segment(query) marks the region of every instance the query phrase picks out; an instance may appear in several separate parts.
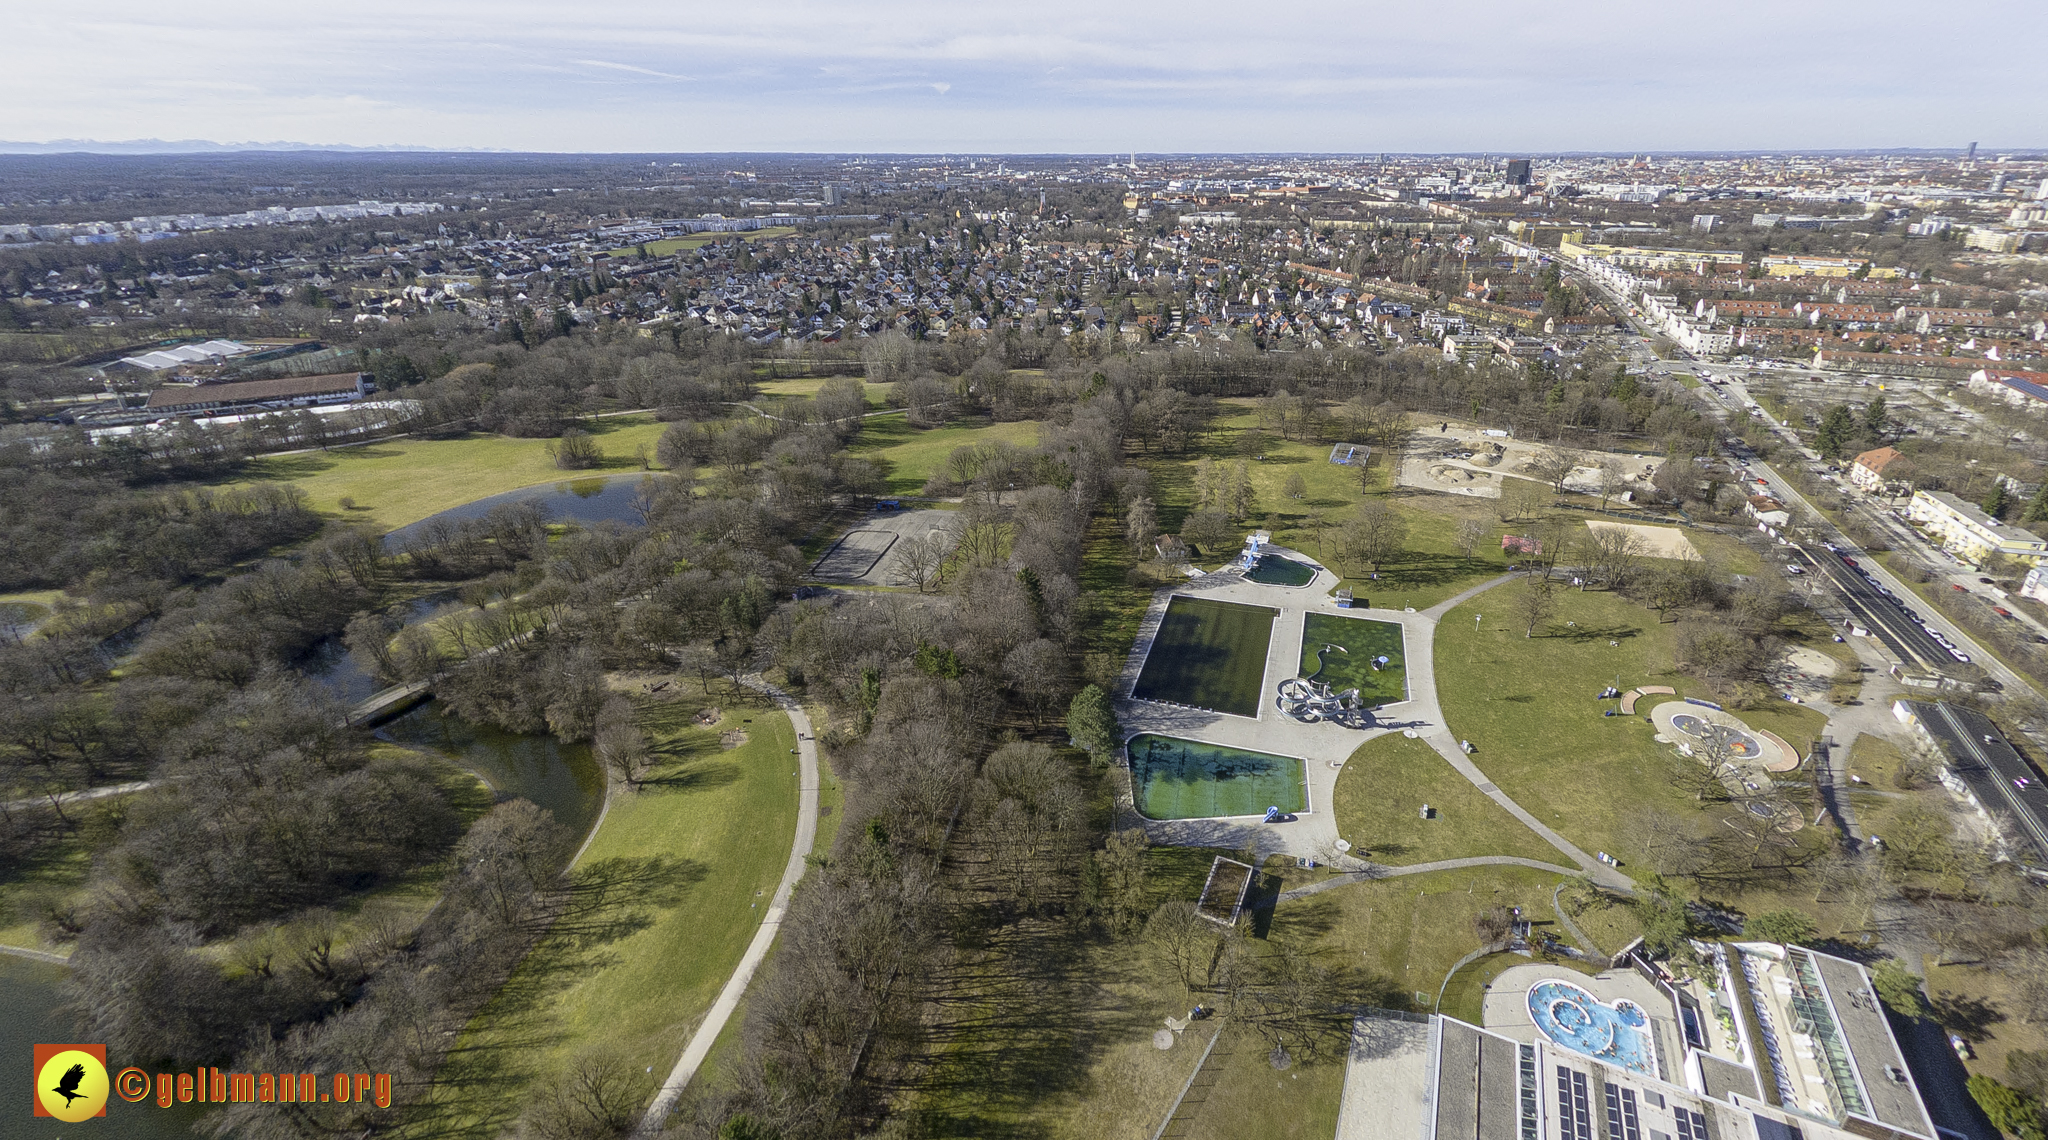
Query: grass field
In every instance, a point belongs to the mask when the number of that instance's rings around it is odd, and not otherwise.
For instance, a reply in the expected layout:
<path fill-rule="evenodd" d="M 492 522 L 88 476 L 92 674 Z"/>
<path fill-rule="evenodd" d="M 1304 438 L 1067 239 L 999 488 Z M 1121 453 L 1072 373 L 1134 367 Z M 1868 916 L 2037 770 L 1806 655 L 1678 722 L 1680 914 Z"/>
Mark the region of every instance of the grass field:
<path fill-rule="evenodd" d="M 449 440 L 401 440 L 255 460 L 231 483 L 290 482 L 306 492 L 314 509 L 340 519 L 367 524 L 387 531 L 482 497 L 565 478 L 624 473 L 641 468 L 634 450 L 643 443 L 651 450 L 665 426 L 649 416 L 623 416 L 586 423 L 606 459 L 601 469 L 569 473 L 556 468 L 545 452 L 546 440 L 480 434 Z M 351 497 L 356 507 L 344 510 L 338 500 Z"/>
<path fill-rule="evenodd" d="M 1584 849 L 1614 852 L 1626 862 L 1642 858 L 1623 838 L 1630 815 L 1649 809 L 1691 816 L 1699 806 L 1669 779 L 1676 757 L 1651 739 L 1656 729 L 1642 717 L 1602 717 L 1609 704 L 1592 699 L 1606 685 L 1667 684 L 1682 697 L 1702 687 L 1675 670 L 1672 624 L 1660 623 L 1655 614 L 1611 593 L 1558 590 L 1556 611 L 1534 639 L 1525 637 L 1525 626 L 1509 615 L 1519 583 L 1484 594 L 1449 612 L 1436 630 L 1437 689 L 1449 730 L 1476 745 L 1475 763 L 1511 798 Z M 1799 747 L 1825 721 L 1821 714 L 1800 706 L 1777 704 L 1768 709 L 1738 711 L 1747 724 L 1770 730 Z"/>
<path fill-rule="evenodd" d="M 1561 854 L 1474 787 L 1425 742 L 1390 733 L 1360 746 L 1345 763 L 1335 785 L 1333 806 L 1340 836 L 1353 844 L 1354 852 L 1382 864 L 1405 865 L 1484 855 L 1515 856 L 1569 865 Z M 1425 803 L 1437 812 L 1435 819 L 1422 819 L 1419 811 Z"/>
<path fill-rule="evenodd" d="M 1458 496 L 1396 493 L 1391 489 L 1392 462 L 1378 455 L 1367 469 L 1329 464 L 1330 445 L 1321 441 L 1288 441 L 1260 430 L 1258 416 L 1248 400 L 1222 400 L 1210 433 L 1185 455 L 1136 454 L 1131 461 L 1152 473 L 1162 530 L 1175 534 L 1193 508 L 1193 477 L 1197 461 L 1207 456 L 1226 468 L 1244 458 L 1256 501 L 1244 529 L 1263 528 L 1273 533 L 1275 543 L 1309 553 L 1328 564 L 1335 553 L 1335 529 L 1367 499 L 1387 502 L 1408 524 L 1407 550 L 1381 567 L 1378 581 L 1369 579 L 1367 565 L 1330 565 L 1333 571 L 1350 574 L 1342 583 L 1376 606 L 1424 608 L 1505 570 L 1506 562 L 1499 550 L 1499 534 L 1518 527 L 1505 526 L 1492 514 L 1490 502 Z M 1455 550 L 1455 535 L 1465 519 L 1476 520 L 1487 528 L 1470 561 Z M 1306 491 L 1298 500 L 1284 494 L 1289 475 L 1299 473 Z M 1329 531 L 1319 540 L 1310 530 L 1311 515 L 1325 518 Z"/>
<path fill-rule="evenodd" d="M 759 395 L 771 398 L 794 399 L 807 399 L 813 397 L 828 382 L 828 378 L 792 378 L 758 382 L 755 387 Z M 863 382 L 864 397 L 871 410 L 883 410 L 887 407 L 886 398 L 891 385 L 886 383 Z"/>
<path fill-rule="evenodd" d="M 796 819 L 795 737 L 787 717 L 758 703 L 727 705 L 722 721 L 707 729 L 691 722 L 707 698 L 691 698 L 643 707 L 640 719 L 655 741 L 659 763 L 638 793 L 615 787 L 610 809 L 575 872 L 580 877 L 627 871 L 639 880 L 595 932 L 547 939 L 531 953 L 506 988 L 467 1029 L 464 1042 L 440 1075 L 436 1095 L 478 1135 L 498 1134 L 520 1110 L 532 1082 L 550 1080 L 565 1062 L 594 1046 L 617 1050 L 635 1070 L 667 1072 L 755 933 L 788 855 Z M 744 744 L 722 748 L 721 733 L 745 732 Z M 657 1075 L 645 1077 L 648 1093 L 659 1080 Z"/>
<path fill-rule="evenodd" d="M 1317 679 L 1339 692 L 1356 688 L 1368 705 L 1376 706 L 1407 699 L 1403 629 L 1395 623 L 1317 613 L 1306 614 L 1301 650 L 1300 675 Z M 1376 670 L 1371 663 L 1379 656 L 1388 656 L 1390 663 Z M 1324 649 L 1330 645 L 1340 646 L 1342 651 Z"/>
<path fill-rule="evenodd" d="M 1264 670 L 1276 609 L 1184 597 L 1171 599 L 1133 691 L 1133 697 L 1198 707 L 1239 716 L 1255 717 L 1263 694 Z"/>
<path fill-rule="evenodd" d="M 918 495 L 929 479 L 941 469 L 954 449 L 986 440 L 1000 440 L 1021 448 L 1033 446 L 1037 439 L 1037 422 L 1029 421 L 957 425 L 925 429 L 915 428 L 903 417 L 880 417 L 865 421 L 861 435 L 851 450 L 855 456 L 881 464 L 888 492 L 897 495 Z"/>
<path fill-rule="evenodd" d="M 1181 819 L 1259 815 L 1275 805 L 1288 814 L 1307 810 L 1303 763 L 1300 759 L 1149 734 L 1135 735 L 1128 744 L 1140 812 L 1151 819 Z"/>
<path fill-rule="evenodd" d="M 1561 877 L 1527 868 L 1493 866 L 1355 883 L 1277 906 L 1268 939 L 1310 954 L 1334 968 L 1362 965 L 1376 973 L 1395 992 L 1365 1004 L 1403 1005 L 1429 1012 L 1452 964 L 1482 944 L 1473 920 L 1493 907 L 1519 908 L 1542 929 L 1556 926 L 1549 895 Z"/>

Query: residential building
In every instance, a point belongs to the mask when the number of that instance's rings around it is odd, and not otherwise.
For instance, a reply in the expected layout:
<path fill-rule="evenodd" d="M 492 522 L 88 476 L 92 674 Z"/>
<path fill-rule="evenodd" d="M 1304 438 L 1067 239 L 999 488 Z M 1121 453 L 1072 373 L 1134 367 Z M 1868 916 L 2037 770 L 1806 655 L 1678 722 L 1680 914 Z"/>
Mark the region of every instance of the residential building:
<path fill-rule="evenodd" d="M 1339 1135 L 1410 1136 L 1441 1140 L 1934 1140 L 1938 1135 L 1867 972 L 1853 961 L 1798 946 L 1759 942 L 1691 943 L 1696 964 L 1677 971 L 1634 952 L 1594 978 L 1570 971 L 1517 967 L 1515 984 L 1486 999 L 1483 1028 L 1446 1016 L 1369 1016 L 1359 1019 L 1340 1111 Z M 1606 1048 L 1595 1048 L 1569 1017 L 1599 1025 Z"/>
<path fill-rule="evenodd" d="M 1945 550 L 1972 563 L 1981 563 L 1994 556 L 2010 557 L 2036 565 L 2048 558 L 2048 542 L 2024 529 L 2003 524 L 1987 515 L 1977 506 L 1946 492 L 1919 490 L 1914 493 L 1908 509 L 1908 519 L 1929 533 Z"/>
<path fill-rule="evenodd" d="M 1886 480 L 1885 469 L 1903 456 L 1896 449 L 1886 446 L 1861 453 L 1856 456 L 1846 470 L 1845 474 L 1851 483 L 1866 492 L 1877 493 L 1883 489 Z"/>
<path fill-rule="evenodd" d="M 2025 233 L 2018 231 L 2011 231 L 1982 226 L 1972 226 L 1964 239 L 1965 249 L 1996 253 L 2018 252 L 2025 239 Z"/>
<path fill-rule="evenodd" d="M 2013 371 L 1990 369 L 1979 369 L 1971 375 L 1966 388 L 1973 393 L 2001 399 L 2010 404 L 2031 411 L 2048 411 L 2048 373 L 2031 371 Z"/>

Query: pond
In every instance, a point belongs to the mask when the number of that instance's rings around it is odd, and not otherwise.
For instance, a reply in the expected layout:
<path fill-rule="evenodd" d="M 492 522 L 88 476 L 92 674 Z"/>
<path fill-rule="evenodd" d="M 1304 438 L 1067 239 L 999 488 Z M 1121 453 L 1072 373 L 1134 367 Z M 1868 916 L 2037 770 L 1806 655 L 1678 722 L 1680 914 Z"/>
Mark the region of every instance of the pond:
<path fill-rule="evenodd" d="M 518 734 L 472 725 L 445 711 L 439 701 L 429 701 L 390 721 L 378 730 L 378 736 L 398 743 L 433 749 L 450 758 L 453 762 L 484 777 L 501 799 L 521 796 L 550 811 L 580 839 L 591 827 L 601 806 L 604 787 L 603 777 L 587 745 L 566 745 L 551 736 Z"/>
<path fill-rule="evenodd" d="M 1267 554 L 1259 557 L 1255 565 L 1246 575 L 1249 580 L 1256 583 L 1289 587 L 1305 586 L 1314 580 L 1317 572 L 1314 568 L 1298 560 L 1274 554 Z"/>
<path fill-rule="evenodd" d="M 0 1118 L 6 1121 L 0 1132 L 8 1137 L 36 1138 L 83 1135 L 94 1128 L 31 1115 L 33 1074 L 29 1071 L 33 1045 L 77 1042 L 82 1033 L 62 1010 L 63 998 L 59 987 L 68 970 L 62 966 L 0 954 L 0 1060 Z M 96 1125 L 99 1135 L 140 1140 L 167 1140 L 192 1137 L 191 1126 L 202 1115 L 195 1105 L 159 1109 L 151 1100 L 131 1105 L 114 1096 L 108 1105 L 106 1121 Z M 109 1068 L 116 1071 L 131 1059 L 109 1056 Z"/>
<path fill-rule="evenodd" d="M 409 538 L 438 521 L 457 521 L 481 518 L 497 507 L 528 502 L 538 503 L 551 521 L 589 523 L 609 521 L 638 525 L 645 521 L 636 508 L 644 484 L 650 488 L 666 477 L 642 472 L 634 475 L 582 478 L 534 486 L 474 500 L 394 530 L 385 536 L 385 547 L 396 550 Z"/>
<path fill-rule="evenodd" d="M 316 643 L 299 662 L 300 670 L 309 680 L 342 702 L 353 706 L 389 686 L 362 667 L 349 652 L 341 636 L 330 636 Z M 457 590 L 437 591 L 406 603 L 402 614 L 398 615 L 403 624 L 410 625 L 432 616 L 444 607 L 457 601 Z"/>

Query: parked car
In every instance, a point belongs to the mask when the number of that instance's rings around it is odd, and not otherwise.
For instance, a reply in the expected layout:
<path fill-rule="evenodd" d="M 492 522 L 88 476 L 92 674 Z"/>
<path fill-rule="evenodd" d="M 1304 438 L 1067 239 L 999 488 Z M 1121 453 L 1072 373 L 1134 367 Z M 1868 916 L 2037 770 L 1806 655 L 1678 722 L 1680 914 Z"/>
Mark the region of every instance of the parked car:
<path fill-rule="evenodd" d="M 1981 584 L 1993 584 L 1993 579 L 1986 577 L 1979 577 L 1978 580 Z"/>
<path fill-rule="evenodd" d="M 1958 592 L 1968 593 L 1967 588 L 1959 584 L 1951 584 L 1951 589 Z"/>
<path fill-rule="evenodd" d="M 2010 611 L 2002 607 L 1994 606 L 1992 611 L 2003 618 L 2010 618 L 2013 616 Z"/>

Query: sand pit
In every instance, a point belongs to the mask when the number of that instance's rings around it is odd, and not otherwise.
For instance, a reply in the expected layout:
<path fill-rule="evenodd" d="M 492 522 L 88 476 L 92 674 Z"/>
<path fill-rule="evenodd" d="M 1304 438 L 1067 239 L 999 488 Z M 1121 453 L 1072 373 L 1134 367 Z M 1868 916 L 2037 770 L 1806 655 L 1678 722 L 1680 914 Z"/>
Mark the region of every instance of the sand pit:
<path fill-rule="evenodd" d="M 1697 561 L 1702 557 L 1681 529 L 1677 528 L 1615 522 L 1604 520 L 1587 520 L 1586 525 L 1597 533 L 1612 529 L 1630 533 L 1641 543 L 1645 554 L 1652 557 Z"/>

